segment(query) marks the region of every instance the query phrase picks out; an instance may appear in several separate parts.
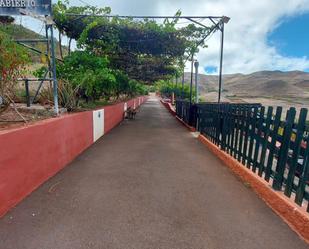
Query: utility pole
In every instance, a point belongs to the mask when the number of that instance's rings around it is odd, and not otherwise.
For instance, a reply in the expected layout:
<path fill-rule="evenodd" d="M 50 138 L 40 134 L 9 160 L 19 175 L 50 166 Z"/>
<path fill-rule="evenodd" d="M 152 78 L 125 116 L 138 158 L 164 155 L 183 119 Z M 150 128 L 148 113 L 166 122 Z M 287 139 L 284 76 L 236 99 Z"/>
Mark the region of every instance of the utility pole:
<path fill-rule="evenodd" d="M 195 70 L 195 85 L 196 99 L 196 103 L 200 102 L 199 101 L 199 93 L 198 78 L 198 74 L 199 62 L 197 61 L 194 62 Z"/>

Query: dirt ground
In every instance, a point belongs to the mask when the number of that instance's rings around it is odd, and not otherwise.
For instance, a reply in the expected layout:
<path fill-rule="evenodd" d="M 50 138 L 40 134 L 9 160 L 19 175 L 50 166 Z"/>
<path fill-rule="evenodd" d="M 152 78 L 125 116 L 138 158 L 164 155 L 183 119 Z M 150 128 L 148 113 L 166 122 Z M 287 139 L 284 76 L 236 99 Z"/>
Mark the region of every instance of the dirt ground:
<path fill-rule="evenodd" d="M 244 96 L 235 96 L 231 97 L 227 96 L 223 93 L 222 100 L 223 101 L 235 103 L 260 103 L 265 106 L 273 106 L 274 108 L 278 106 L 282 106 L 283 108 L 283 113 L 287 113 L 285 112 L 291 107 L 295 107 L 298 112 L 299 112 L 301 108 L 308 108 L 309 110 L 309 100 L 301 98 L 297 99 L 295 98 L 294 100 L 285 98 L 273 97 L 268 97 L 260 96 L 262 97 Z M 202 97 L 203 101 L 212 102 L 217 101 L 218 96 L 216 92 L 213 92 L 205 94 Z"/>
<path fill-rule="evenodd" d="M 10 107 L 6 110 L 4 112 L 0 113 L 0 131 L 19 127 L 25 126 L 32 123 L 37 122 L 37 121 L 49 118 L 53 116 L 53 112 L 44 108 L 45 107 L 38 106 L 34 106 L 30 108 L 29 109 L 25 108 L 23 104 L 17 104 L 17 108 L 18 112 L 12 107 Z"/>

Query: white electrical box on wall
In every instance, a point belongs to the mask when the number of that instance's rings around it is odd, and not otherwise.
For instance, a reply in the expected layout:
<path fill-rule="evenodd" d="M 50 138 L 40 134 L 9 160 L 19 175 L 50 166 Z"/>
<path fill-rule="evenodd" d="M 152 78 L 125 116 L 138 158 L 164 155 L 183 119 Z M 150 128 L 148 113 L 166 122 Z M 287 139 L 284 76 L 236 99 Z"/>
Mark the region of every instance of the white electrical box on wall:
<path fill-rule="evenodd" d="M 95 142 L 101 137 L 104 135 L 104 109 L 100 110 L 93 111 L 93 141 Z"/>
<path fill-rule="evenodd" d="M 127 116 L 127 112 L 126 112 L 128 108 L 128 106 L 126 102 L 124 104 L 124 118 L 128 117 Z"/>

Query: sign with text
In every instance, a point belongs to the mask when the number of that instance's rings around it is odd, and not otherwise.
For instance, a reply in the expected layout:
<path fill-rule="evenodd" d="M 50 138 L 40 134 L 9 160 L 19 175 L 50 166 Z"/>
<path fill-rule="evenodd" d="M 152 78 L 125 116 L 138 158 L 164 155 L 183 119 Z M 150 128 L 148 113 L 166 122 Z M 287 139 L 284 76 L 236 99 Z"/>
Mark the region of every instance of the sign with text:
<path fill-rule="evenodd" d="M 36 15 L 42 15 L 47 16 L 51 15 L 51 0 L 0 0 L 0 16 L 8 15 L 21 15 L 25 13 L 30 13 Z"/>

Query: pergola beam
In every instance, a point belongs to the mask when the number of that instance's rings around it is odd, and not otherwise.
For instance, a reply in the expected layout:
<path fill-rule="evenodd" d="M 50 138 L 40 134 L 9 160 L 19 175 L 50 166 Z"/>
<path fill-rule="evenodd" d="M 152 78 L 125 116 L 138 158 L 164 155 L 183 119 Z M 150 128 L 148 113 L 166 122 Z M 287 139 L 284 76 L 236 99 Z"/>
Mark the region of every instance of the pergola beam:
<path fill-rule="evenodd" d="M 143 19 L 162 19 L 171 18 L 188 19 L 221 19 L 225 17 L 223 16 L 140 16 L 122 15 L 106 15 L 88 14 L 80 14 L 70 13 L 66 13 L 66 15 L 71 16 L 91 17 L 106 17 L 111 18 L 115 17 L 120 18 L 124 18 Z"/>
<path fill-rule="evenodd" d="M 192 22 L 197 24 L 207 29 L 208 29 L 210 28 L 200 22 L 197 21 L 191 18 L 185 18 Z"/>

